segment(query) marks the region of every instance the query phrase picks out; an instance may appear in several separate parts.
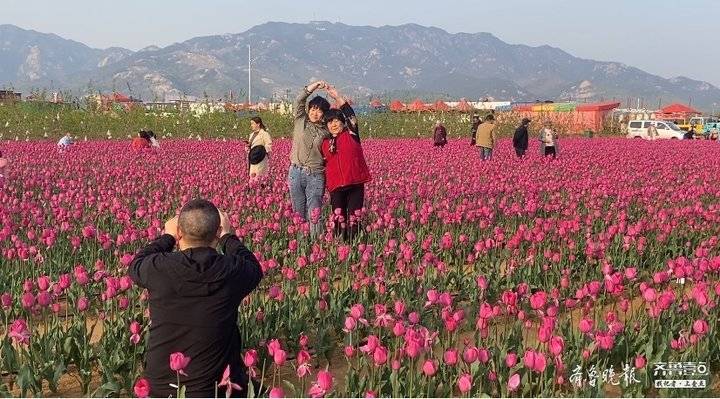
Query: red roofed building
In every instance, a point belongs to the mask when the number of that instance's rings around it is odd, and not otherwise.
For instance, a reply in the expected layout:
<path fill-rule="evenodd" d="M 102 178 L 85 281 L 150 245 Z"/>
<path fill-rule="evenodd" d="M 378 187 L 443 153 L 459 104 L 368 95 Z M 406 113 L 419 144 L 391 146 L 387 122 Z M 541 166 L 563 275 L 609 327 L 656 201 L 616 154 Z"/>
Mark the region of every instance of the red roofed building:
<path fill-rule="evenodd" d="M 694 116 L 698 116 L 702 114 L 702 113 L 690 107 L 680 103 L 674 103 L 660 109 L 657 115 L 658 119 L 673 120 L 684 120 Z"/>

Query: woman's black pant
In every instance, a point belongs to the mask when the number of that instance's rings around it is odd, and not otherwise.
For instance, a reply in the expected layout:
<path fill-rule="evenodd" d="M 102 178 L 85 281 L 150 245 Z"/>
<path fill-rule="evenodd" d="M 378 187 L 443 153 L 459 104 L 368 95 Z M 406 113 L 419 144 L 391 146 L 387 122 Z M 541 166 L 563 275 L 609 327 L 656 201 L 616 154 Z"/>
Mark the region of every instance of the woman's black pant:
<path fill-rule="evenodd" d="M 356 236 L 360 228 L 359 221 L 355 216 L 356 211 L 362 209 L 364 201 L 364 184 L 358 184 L 339 188 L 330 193 L 330 200 L 332 212 L 332 217 L 335 235 L 338 236 L 342 235 L 343 239 L 347 241 L 353 240 Z M 336 214 L 336 209 L 340 209 L 340 215 Z"/>
<path fill-rule="evenodd" d="M 552 155 L 553 158 L 556 158 L 556 151 L 554 146 L 545 146 L 544 153 L 545 157 L 546 156 Z"/>

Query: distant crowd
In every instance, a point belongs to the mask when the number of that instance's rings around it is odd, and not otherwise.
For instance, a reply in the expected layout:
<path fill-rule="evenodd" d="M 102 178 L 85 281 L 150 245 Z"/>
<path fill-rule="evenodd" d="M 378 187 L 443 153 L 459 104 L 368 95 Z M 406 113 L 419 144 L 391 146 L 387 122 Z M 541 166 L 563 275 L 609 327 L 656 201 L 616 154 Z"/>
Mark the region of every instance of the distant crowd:
<path fill-rule="evenodd" d="M 496 127 L 494 113 L 493 111 L 483 119 L 477 114 L 473 115 L 470 133 L 471 140 L 470 144 L 478 148 L 480 159 L 484 161 L 491 159 L 496 143 L 496 137 L 495 133 Z M 538 135 L 540 154 L 544 156 L 549 156 L 554 159 L 557 158 L 559 150 L 559 144 L 557 131 L 553 129 L 552 123 L 547 120 L 539 130 Z M 522 158 L 525 156 L 529 145 L 529 133 L 528 128 L 531 122 L 529 118 L 524 118 L 514 133 L 512 143 L 517 157 Z M 433 144 L 437 147 L 444 147 L 447 143 L 447 130 L 443 124 L 438 120 L 435 125 L 433 131 Z"/>

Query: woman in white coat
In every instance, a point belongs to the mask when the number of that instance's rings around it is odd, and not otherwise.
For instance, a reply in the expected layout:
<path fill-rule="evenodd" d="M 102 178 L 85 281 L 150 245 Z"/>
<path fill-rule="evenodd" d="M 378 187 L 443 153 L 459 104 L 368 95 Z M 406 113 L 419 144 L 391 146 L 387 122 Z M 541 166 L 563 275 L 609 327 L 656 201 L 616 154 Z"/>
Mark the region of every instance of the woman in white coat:
<path fill-rule="evenodd" d="M 269 172 L 270 155 L 272 151 L 272 140 L 263 123 L 261 117 L 253 117 L 250 122 L 251 132 L 248 142 L 249 152 L 249 174 L 251 178 L 264 176 Z M 264 149 L 256 148 L 261 145 Z M 265 153 L 263 157 L 257 155 Z"/>

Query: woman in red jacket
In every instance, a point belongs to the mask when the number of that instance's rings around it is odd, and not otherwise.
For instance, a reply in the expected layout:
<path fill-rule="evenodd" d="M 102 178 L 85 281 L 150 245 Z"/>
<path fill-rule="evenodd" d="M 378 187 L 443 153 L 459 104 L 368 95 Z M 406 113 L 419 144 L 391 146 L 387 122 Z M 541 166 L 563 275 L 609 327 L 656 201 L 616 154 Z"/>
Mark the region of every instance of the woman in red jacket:
<path fill-rule="evenodd" d="M 360 229 L 357 212 L 363 208 L 364 198 L 364 184 L 372 179 L 365 160 L 358 136 L 347 127 L 345 114 L 341 111 L 336 109 L 330 109 L 325 116 L 326 123 L 330 136 L 325 138 L 321 147 L 321 151 L 326 163 L 325 174 L 327 188 L 330 193 L 330 201 L 333 212 L 333 220 L 336 237 L 342 234 L 345 241 L 354 239 Z"/>

